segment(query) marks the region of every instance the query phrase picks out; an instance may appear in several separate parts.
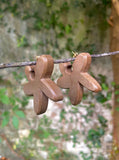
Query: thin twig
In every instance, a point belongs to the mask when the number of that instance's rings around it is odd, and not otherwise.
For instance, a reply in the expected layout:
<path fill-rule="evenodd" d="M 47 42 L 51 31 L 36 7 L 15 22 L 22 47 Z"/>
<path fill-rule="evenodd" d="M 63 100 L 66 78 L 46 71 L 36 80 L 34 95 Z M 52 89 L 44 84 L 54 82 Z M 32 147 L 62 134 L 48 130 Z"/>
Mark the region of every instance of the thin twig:
<path fill-rule="evenodd" d="M 0 69 L 9 68 L 18 67 L 22 67 L 26 66 L 35 65 L 36 63 L 36 61 L 25 61 L 27 62 L 22 62 L 8 63 L 1 63 L 0 65 Z M 108 56 L 119 54 L 119 51 L 114 51 L 116 52 L 111 52 L 99 54 L 95 54 L 91 55 L 92 58 L 96 58 Z M 71 58 L 67 59 L 64 59 L 54 60 L 54 64 L 63 63 L 70 62 L 75 60 L 75 58 Z"/>
<path fill-rule="evenodd" d="M 25 160 L 25 158 L 17 153 L 17 152 L 14 151 L 6 136 L 4 135 L 0 135 L 0 138 L 1 136 L 3 140 L 4 139 L 6 141 L 7 145 L 12 152 L 14 154 L 18 157 L 23 160 Z"/>

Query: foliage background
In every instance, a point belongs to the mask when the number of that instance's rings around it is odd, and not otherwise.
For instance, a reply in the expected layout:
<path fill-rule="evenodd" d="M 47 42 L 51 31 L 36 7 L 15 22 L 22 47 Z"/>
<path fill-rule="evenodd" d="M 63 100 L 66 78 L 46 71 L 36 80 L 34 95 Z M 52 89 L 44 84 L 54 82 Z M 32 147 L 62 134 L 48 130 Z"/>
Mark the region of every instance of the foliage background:
<path fill-rule="evenodd" d="M 24 68 L 8 69 L 1 71 L 0 84 L 0 131 L 1 135 L 0 142 L 0 154 L 7 157 L 19 159 L 46 159 L 53 160 L 57 159 L 62 160 L 68 159 L 97 160 L 109 159 L 112 140 L 111 137 L 112 128 L 111 123 L 111 111 L 113 87 L 112 78 L 111 67 L 109 58 L 101 58 L 100 60 L 94 59 L 90 72 L 100 83 L 102 85 L 103 91 L 97 94 L 92 93 L 86 90 L 85 91 L 82 103 L 76 106 L 72 106 L 67 98 L 64 99 L 64 103 L 54 103 L 50 102 L 48 110 L 46 114 L 39 116 L 35 116 L 32 106 L 32 99 L 24 95 L 21 84 L 25 82 Z M 57 58 L 72 57 L 72 51 L 81 52 L 88 52 L 91 54 L 104 52 L 109 50 L 109 34 L 108 17 L 110 14 L 110 0 L 65 0 L 67 1 L 59 0 L 36 0 L 32 1 L 18 0 L 9 1 L 5 0 L 0 0 L 0 62 L 22 61 L 35 59 L 36 55 L 47 54 L 51 54 L 55 60 Z M 57 64 L 53 74 L 53 79 L 56 79 L 60 75 Z M 6 148 L 11 151 L 6 152 Z M 82 150 L 78 148 L 83 148 Z"/>

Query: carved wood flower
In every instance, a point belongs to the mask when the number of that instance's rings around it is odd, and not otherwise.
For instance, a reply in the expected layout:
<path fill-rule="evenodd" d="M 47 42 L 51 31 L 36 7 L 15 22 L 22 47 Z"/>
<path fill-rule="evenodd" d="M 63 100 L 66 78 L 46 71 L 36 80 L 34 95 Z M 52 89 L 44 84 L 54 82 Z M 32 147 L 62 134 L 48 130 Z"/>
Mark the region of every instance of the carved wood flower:
<path fill-rule="evenodd" d="M 80 53 L 76 58 L 72 66 L 70 62 L 66 63 L 64 63 L 60 64 L 60 70 L 63 75 L 63 76 L 59 78 L 57 82 L 58 86 L 62 88 L 69 89 L 69 95 L 71 102 L 73 105 L 77 105 L 81 100 L 83 95 L 83 86 L 90 90 L 95 92 L 99 92 L 101 89 L 101 87 L 97 81 L 87 73 L 88 70 L 90 66 L 91 62 L 91 57 L 89 53 Z"/>
<path fill-rule="evenodd" d="M 39 57 L 37 57 L 37 60 L 36 65 L 32 66 L 28 66 L 25 68 L 25 72 L 27 77 L 29 81 L 29 82 L 24 85 L 24 90 L 25 94 L 30 96 L 34 96 L 34 109 L 36 113 L 37 114 L 41 114 L 45 112 L 47 108 L 48 102 L 48 98 L 49 98 L 54 101 L 58 101 L 63 99 L 63 96 L 60 89 L 50 78 L 54 67 L 53 58 L 49 55 L 43 55 Z"/>

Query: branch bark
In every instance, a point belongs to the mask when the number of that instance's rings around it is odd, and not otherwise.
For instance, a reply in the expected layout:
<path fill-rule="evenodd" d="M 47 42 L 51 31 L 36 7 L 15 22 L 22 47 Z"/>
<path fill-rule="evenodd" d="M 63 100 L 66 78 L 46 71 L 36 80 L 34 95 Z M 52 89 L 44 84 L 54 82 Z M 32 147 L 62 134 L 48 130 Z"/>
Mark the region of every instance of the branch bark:
<path fill-rule="evenodd" d="M 32 61 L 30 62 L 21 62 L 7 63 L 1 63 L 0 65 L 0 69 L 9 68 L 18 67 L 22 67 L 26 66 L 35 65 L 36 63 L 36 61 Z M 113 55 L 119 54 L 119 51 L 114 51 L 116 52 L 111 52 L 99 54 L 95 54 L 91 55 L 92 58 L 96 58 L 108 56 Z M 70 58 L 68 59 L 64 59 L 54 60 L 54 64 L 64 63 L 73 61 L 76 59 L 74 58 Z"/>
<path fill-rule="evenodd" d="M 113 17 L 112 22 L 113 20 L 113 26 L 111 26 L 110 35 L 110 50 L 111 52 L 117 50 L 119 50 L 119 1 L 117 0 L 112 0 L 112 10 L 111 17 Z M 112 149 L 114 157 L 115 157 L 115 160 L 119 160 L 119 148 L 118 150 L 119 146 L 119 110 L 118 112 L 119 104 L 119 94 L 115 94 L 114 96 L 113 113 L 113 139 L 114 147 L 115 145 L 118 151 L 115 151 L 114 148 Z M 112 61 L 113 75 L 115 84 L 115 88 L 114 93 L 118 93 L 119 91 L 119 55 L 114 55 L 111 57 Z"/>
<path fill-rule="evenodd" d="M 119 0 L 112 0 L 113 5 L 118 16 L 119 16 Z"/>

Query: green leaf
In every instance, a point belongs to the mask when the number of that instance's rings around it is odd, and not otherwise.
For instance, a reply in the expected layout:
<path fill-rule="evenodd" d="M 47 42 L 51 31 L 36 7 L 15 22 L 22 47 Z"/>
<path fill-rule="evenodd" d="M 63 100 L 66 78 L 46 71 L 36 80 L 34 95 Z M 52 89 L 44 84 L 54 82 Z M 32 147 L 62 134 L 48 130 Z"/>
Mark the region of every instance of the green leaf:
<path fill-rule="evenodd" d="M 17 110 L 15 112 L 17 116 L 19 116 L 21 118 L 25 118 L 25 115 L 23 111 Z"/>
<path fill-rule="evenodd" d="M 2 13 L 0 16 L 0 19 L 4 18 L 3 17 Z"/>
<path fill-rule="evenodd" d="M 6 111 L 2 113 L 2 117 L 9 117 L 10 112 L 8 111 Z"/>
<path fill-rule="evenodd" d="M 101 145 L 100 141 L 101 143 L 100 139 L 104 134 L 105 132 L 103 128 L 99 128 L 95 130 L 94 129 L 90 129 L 88 132 L 87 139 L 88 141 L 92 141 L 93 145 L 97 147 L 101 147 Z"/>
<path fill-rule="evenodd" d="M 19 123 L 19 121 L 17 117 L 15 116 L 13 116 L 12 121 L 13 126 L 17 129 L 18 129 Z"/>
<path fill-rule="evenodd" d="M 118 111 L 119 113 L 119 107 L 116 107 L 116 111 Z"/>
<path fill-rule="evenodd" d="M 43 26 L 42 19 L 38 18 L 40 19 L 37 19 L 34 25 L 34 29 L 39 30 L 41 30 Z"/>
<path fill-rule="evenodd" d="M 112 92 L 108 92 L 106 98 L 107 96 L 107 100 L 110 100 L 112 96 Z"/>
<path fill-rule="evenodd" d="M 29 97 L 24 96 L 23 98 L 22 96 L 22 100 L 21 103 L 22 107 L 24 107 L 28 104 L 29 100 L 28 102 L 29 98 Z"/>
<path fill-rule="evenodd" d="M 119 91 L 115 91 L 115 95 L 119 95 Z"/>
<path fill-rule="evenodd" d="M 98 128 L 99 135 L 102 136 L 103 136 L 105 132 L 103 128 Z"/>
<path fill-rule="evenodd" d="M 9 118 L 5 118 L 7 117 L 3 118 L 1 126 L 4 127 L 9 123 Z"/>
<path fill-rule="evenodd" d="M 12 104 L 14 106 L 16 104 L 16 100 L 15 100 L 14 96 L 13 96 L 9 98 L 10 104 Z"/>
<path fill-rule="evenodd" d="M 17 105 L 16 105 L 11 109 L 14 111 L 18 110 L 19 106 Z"/>
<path fill-rule="evenodd" d="M 9 104 L 9 97 L 5 95 L 0 95 L 0 101 L 4 104 Z"/>
<path fill-rule="evenodd" d="M 0 143 L 2 143 L 2 139 L 0 137 Z"/>
<path fill-rule="evenodd" d="M 103 127 L 106 127 L 107 125 L 107 123 L 106 125 L 107 121 L 103 116 L 99 115 L 98 114 L 98 119 L 100 123 L 101 123 Z"/>
<path fill-rule="evenodd" d="M 71 25 L 66 25 L 65 30 L 66 34 L 69 34 L 71 31 L 72 30 Z"/>
<path fill-rule="evenodd" d="M 28 42 L 27 38 L 24 36 L 20 36 L 17 40 L 17 47 L 27 47 L 29 45 Z"/>
<path fill-rule="evenodd" d="M 101 83 L 106 83 L 106 78 L 107 80 L 106 76 L 100 74 L 98 75 L 101 81 Z"/>
<path fill-rule="evenodd" d="M 47 131 L 45 129 L 43 134 L 44 138 L 46 138 L 47 139 L 50 135 L 51 134 Z"/>
<path fill-rule="evenodd" d="M 102 93 L 98 93 L 96 96 L 96 100 L 101 103 L 103 103 L 107 101 L 107 99 Z"/>
<path fill-rule="evenodd" d="M 115 84 L 116 86 L 115 82 L 111 82 L 111 84 L 114 88 Z"/>
<path fill-rule="evenodd" d="M 103 83 L 102 84 L 102 89 L 108 91 L 109 88 L 108 88 L 107 84 Z"/>
<path fill-rule="evenodd" d="M 5 88 L 1 88 L 0 91 L 0 96 L 4 94 L 5 94 L 6 90 Z"/>
<path fill-rule="evenodd" d="M 66 112 L 63 108 L 60 113 L 60 121 L 63 119 L 65 119 L 65 116 Z"/>

